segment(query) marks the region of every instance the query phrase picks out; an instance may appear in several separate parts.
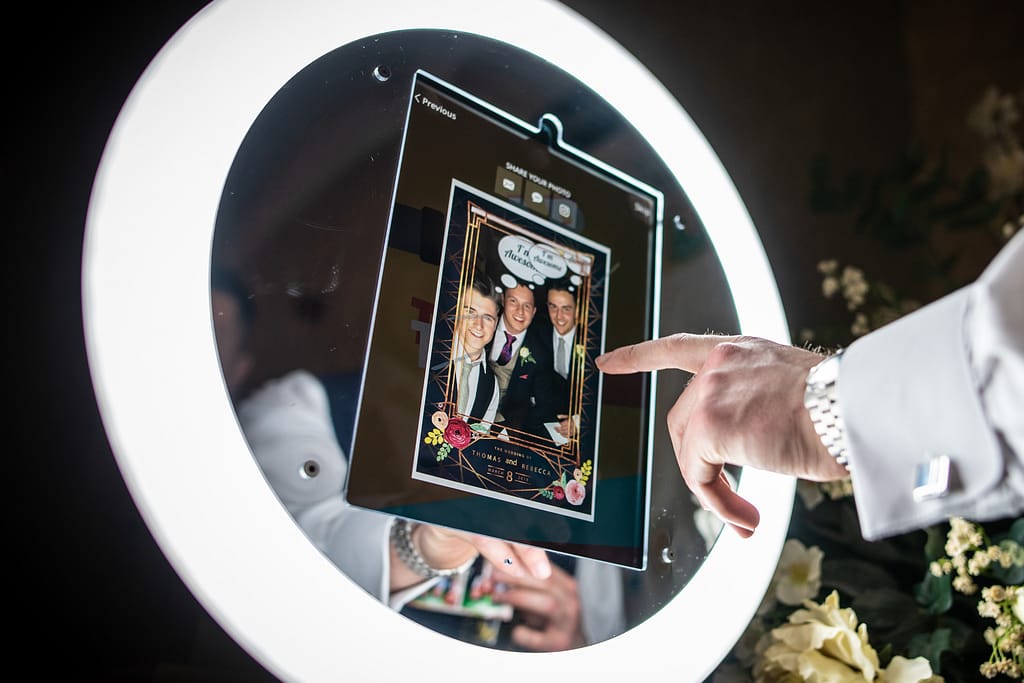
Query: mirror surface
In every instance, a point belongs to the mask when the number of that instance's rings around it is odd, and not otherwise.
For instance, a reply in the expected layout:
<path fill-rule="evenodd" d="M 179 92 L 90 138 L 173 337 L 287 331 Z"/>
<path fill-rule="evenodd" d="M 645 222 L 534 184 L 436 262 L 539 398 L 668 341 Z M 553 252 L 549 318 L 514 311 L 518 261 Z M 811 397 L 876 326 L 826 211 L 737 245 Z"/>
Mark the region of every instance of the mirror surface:
<path fill-rule="evenodd" d="M 739 331 L 732 297 L 716 256 L 684 191 L 658 155 L 618 112 L 575 78 L 532 54 L 486 37 L 435 30 L 406 30 L 370 36 L 325 54 L 293 77 L 257 116 L 239 149 L 224 186 L 212 246 L 213 318 L 224 378 L 245 429 L 245 409 L 268 386 L 301 370 L 317 379 L 336 421 L 340 402 L 352 400 L 332 380 L 362 371 L 413 73 L 420 68 L 451 81 L 524 121 L 538 121 L 547 113 L 561 120 L 565 142 L 663 192 L 665 198 L 661 282 L 661 330 Z M 656 396 L 647 570 L 640 572 L 611 568 L 615 594 L 578 579 L 583 611 L 614 596 L 621 619 L 613 630 L 587 636 L 591 642 L 610 637 L 647 619 L 681 591 L 703 562 L 721 526 L 703 515 L 684 486 L 662 424 L 687 377 L 662 374 Z M 471 642 L 513 649 L 505 622 L 493 638 L 406 606 L 401 613 L 440 632 Z M 351 558 L 371 551 L 353 539 L 337 538 L 335 543 L 316 543 L 329 559 L 364 587 L 373 582 L 353 575 Z M 298 478 L 328 499 L 341 497 L 336 479 L 307 467 Z M 275 447 L 296 453 L 307 447 L 343 449 L 339 444 L 305 443 L 302 428 L 292 424 Z M 324 527 L 290 508 L 305 533 Z M 322 422 L 309 430 L 329 436 L 341 430 L 335 421 L 325 430 Z M 268 439 L 246 433 L 252 450 L 262 450 Z"/>

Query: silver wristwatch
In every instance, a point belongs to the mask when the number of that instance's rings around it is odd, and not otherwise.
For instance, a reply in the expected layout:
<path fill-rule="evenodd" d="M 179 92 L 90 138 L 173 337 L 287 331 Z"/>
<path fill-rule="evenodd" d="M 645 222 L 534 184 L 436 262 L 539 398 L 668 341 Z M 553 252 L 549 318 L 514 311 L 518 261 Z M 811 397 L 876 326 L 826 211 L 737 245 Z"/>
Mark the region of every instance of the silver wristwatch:
<path fill-rule="evenodd" d="M 424 578 L 445 577 L 463 572 L 472 564 L 476 557 L 472 558 L 460 567 L 445 569 L 438 569 L 430 566 L 415 546 L 412 539 L 412 532 L 419 524 L 405 519 L 395 519 L 391 527 L 390 538 L 401 561 L 418 575 Z"/>
<path fill-rule="evenodd" d="M 838 385 L 839 367 L 842 351 L 824 359 L 810 370 L 807 377 L 804 398 L 804 403 L 809 413 L 815 430 L 826 448 L 839 464 L 849 469 L 849 453 L 844 426 L 838 403 Z"/>

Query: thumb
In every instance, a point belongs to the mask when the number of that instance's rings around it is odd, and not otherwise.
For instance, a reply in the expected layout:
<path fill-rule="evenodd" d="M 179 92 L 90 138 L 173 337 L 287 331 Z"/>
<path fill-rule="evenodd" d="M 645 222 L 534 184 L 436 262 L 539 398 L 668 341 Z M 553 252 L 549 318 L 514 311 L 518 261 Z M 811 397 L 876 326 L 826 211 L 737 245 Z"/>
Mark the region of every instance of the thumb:
<path fill-rule="evenodd" d="M 623 374 L 654 371 L 664 369 L 678 369 L 693 373 L 698 372 L 712 349 L 725 342 L 734 341 L 738 337 L 719 335 L 699 335 L 680 333 L 673 335 L 619 348 L 598 356 L 595 360 L 597 367 L 603 372 L 611 374 Z"/>

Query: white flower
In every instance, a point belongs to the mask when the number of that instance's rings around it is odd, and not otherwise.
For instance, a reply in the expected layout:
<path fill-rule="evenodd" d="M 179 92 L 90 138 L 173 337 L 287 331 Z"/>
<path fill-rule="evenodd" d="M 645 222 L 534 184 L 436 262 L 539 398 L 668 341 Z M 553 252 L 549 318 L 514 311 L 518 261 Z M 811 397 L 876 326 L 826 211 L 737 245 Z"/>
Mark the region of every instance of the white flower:
<path fill-rule="evenodd" d="M 856 287 L 865 286 L 866 281 L 862 270 L 853 266 L 847 265 L 843 270 L 841 277 L 841 280 L 844 287 Z"/>
<path fill-rule="evenodd" d="M 852 478 L 846 477 L 845 479 L 823 482 L 819 486 L 831 500 L 837 500 L 850 497 L 854 495 Z"/>
<path fill-rule="evenodd" d="M 858 312 L 855 317 L 854 321 L 851 325 L 851 333 L 857 336 L 861 336 L 868 333 L 870 330 L 869 322 L 865 313 Z"/>
<path fill-rule="evenodd" d="M 788 605 L 797 605 L 816 596 L 821 586 L 821 564 L 824 554 L 822 550 L 815 546 L 808 548 L 796 539 L 789 539 L 785 542 L 773 580 L 775 596 L 782 603 Z"/>
<path fill-rule="evenodd" d="M 843 290 L 843 297 L 847 300 L 849 309 L 854 310 L 864 303 L 865 296 L 870 288 L 864 276 L 863 271 L 852 266 L 846 266 L 843 271 L 840 282 Z"/>
<path fill-rule="evenodd" d="M 826 275 L 831 275 L 838 269 L 838 262 L 834 259 L 820 261 L 817 266 L 819 272 Z"/>
<path fill-rule="evenodd" d="M 994 86 L 990 86 L 970 111 L 967 118 L 968 127 L 985 139 L 993 139 L 1006 133 L 1020 118 L 1016 107 L 1016 103 L 1012 95 L 1001 95 L 998 89 Z"/>
<path fill-rule="evenodd" d="M 1016 599 L 1012 607 L 1012 611 L 1019 622 L 1024 623 L 1024 590 L 1018 590 L 1017 592 Z"/>
<path fill-rule="evenodd" d="M 1017 145 L 1007 146 L 995 146 L 986 152 L 984 160 L 989 177 L 989 198 L 997 198 L 1013 194 L 1024 187 L 1024 150 Z"/>
<path fill-rule="evenodd" d="M 879 670 L 879 661 L 877 653 L 868 641 L 866 624 L 858 624 L 856 614 L 850 609 L 839 609 L 838 592 L 833 591 L 821 605 L 809 600 L 803 601 L 806 609 L 796 610 L 790 615 L 788 623 L 773 630 L 759 643 L 760 656 L 753 669 L 758 681 L 874 681 Z"/>
<path fill-rule="evenodd" d="M 536 362 L 529 348 L 525 346 L 522 346 L 519 351 L 519 355 L 521 360 L 525 363 L 531 363 Z"/>
<path fill-rule="evenodd" d="M 818 483 L 801 479 L 798 479 L 796 490 L 804 505 L 808 510 L 812 510 L 820 504 L 824 499 L 824 494 L 821 487 Z"/>
<path fill-rule="evenodd" d="M 825 298 L 831 298 L 840 287 L 839 280 L 832 276 L 827 276 L 822 282 L 822 292 Z"/>
<path fill-rule="evenodd" d="M 950 529 L 947 535 L 947 541 L 945 545 L 945 551 L 947 556 L 953 557 L 962 555 L 966 552 L 982 546 L 983 537 L 975 524 L 959 517 L 952 517 L 950 521 Z"/>
<path fill-rule="evenodd" d="M 885 670 L 880 671 L 878 681 L 886 683 L 941 683 L 945 680 L 940 676 L 934 675 L 927 659 L 923 657 L 919 657 L 912 659 L 907 659 L 901 656 L 894 656 Z"/>

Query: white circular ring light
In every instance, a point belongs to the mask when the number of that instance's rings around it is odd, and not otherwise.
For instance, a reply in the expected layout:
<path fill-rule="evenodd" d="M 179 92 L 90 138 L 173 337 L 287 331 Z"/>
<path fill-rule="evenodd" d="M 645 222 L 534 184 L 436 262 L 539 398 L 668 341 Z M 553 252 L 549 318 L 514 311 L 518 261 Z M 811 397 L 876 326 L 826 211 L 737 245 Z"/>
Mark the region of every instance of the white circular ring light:
<path fill-rule="evenodd" d="M 761 509 L 763 523 L 747 541 L 725 530 L 696 574 L 672 602 L 624 635 L 586 648 L 553 654 L 513 653 L 470 645 L 442 636 L 388 610 L 343 575 L 310 544 L 264 480 L 239 429 L 219 369 L 210 314 L 209 272 L 213 229 L 224 183 L 239 146 L 257 115 L 290 78 L 319 57 L 358 39 L 392 30 L 440 29 L 479 34 L 539 55 L 584 82 L 629 120 L 659 154 L 686 192 L 714 245 L 733 296 L 742 332 L 788 342 L 786 323 L 773 277 L 753 225 L 731 181 L 699 130 L 656 78 L 612 39 L 566 7 L 547 0 L 518 0 L 513 8 L 473 0 L 358 2 L 336 0 L 217 0 L 190 20 L 157 55 L 128 98 L 109 139 L 94 186 L 87 221 L 83 259 L 83 306 L 88 356 L 100 411 L 122 474 L 151 532 L 183 581 L 228 633 L 273 674 L 287 681 L 382 680 L 522 680 L 525 665 L 576 673 L 633 676 L 649 672 L 697 682 L 709 674 L 739 637 L 767 588 L 787 530 L 795 480 L 759 471 L 744 471 L 739 491 Z"/>

